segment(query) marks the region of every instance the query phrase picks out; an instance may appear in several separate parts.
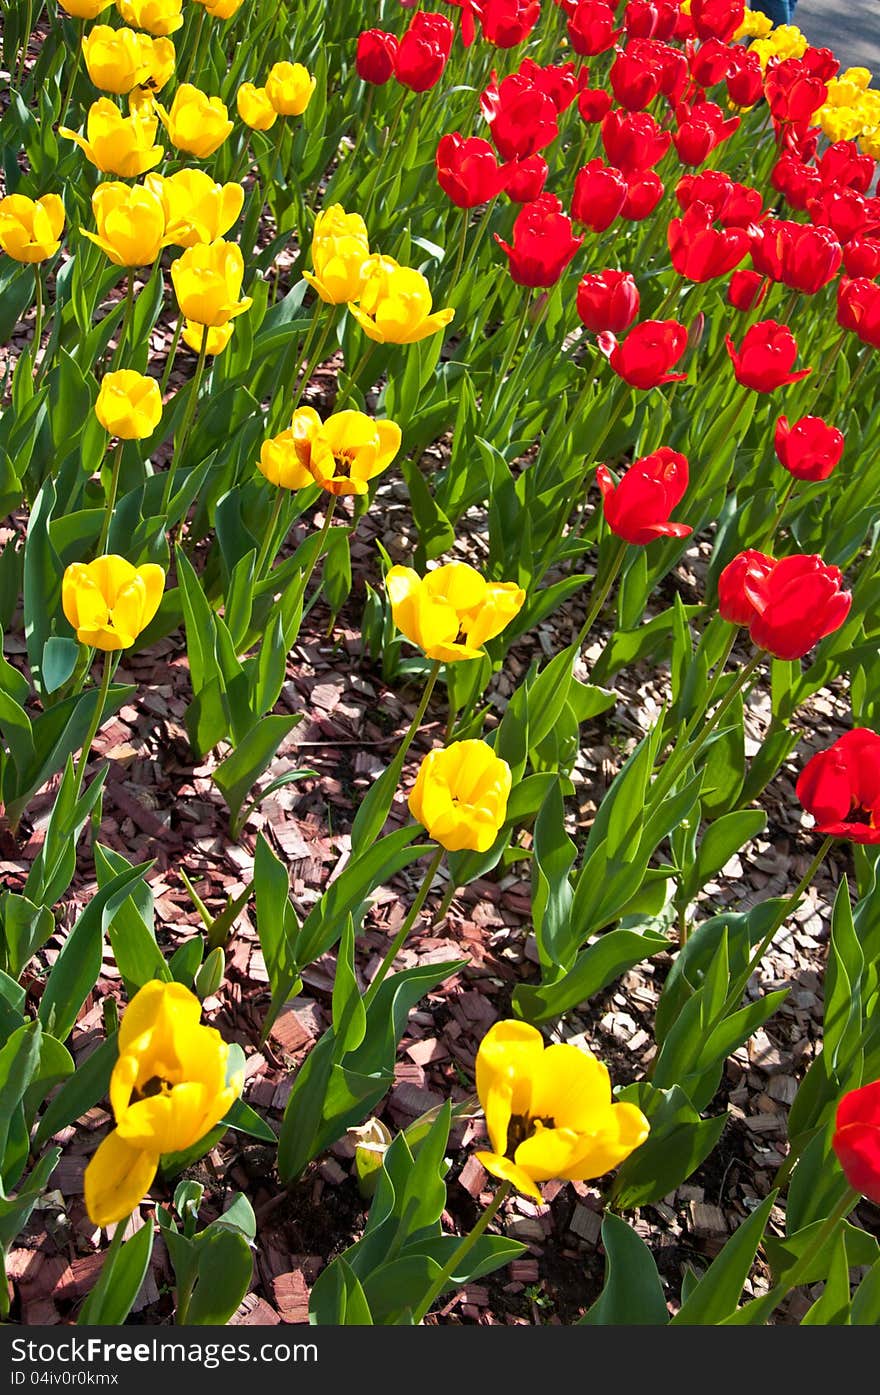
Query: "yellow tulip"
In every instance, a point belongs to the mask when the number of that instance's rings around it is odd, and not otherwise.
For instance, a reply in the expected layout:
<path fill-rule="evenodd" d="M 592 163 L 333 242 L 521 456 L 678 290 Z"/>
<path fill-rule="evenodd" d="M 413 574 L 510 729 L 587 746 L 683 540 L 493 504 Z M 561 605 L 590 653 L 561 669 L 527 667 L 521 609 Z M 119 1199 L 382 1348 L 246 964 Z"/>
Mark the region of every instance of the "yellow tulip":
<path fill-rule="evenodd" d="M 234 127 L 228 117 L 227 108 L 219 97 L 210 97 L 192 84 L 183 83 L 176 91 L 170 108 L 167 112 L 159 106 L 159 113 L 174 145 L 179 149 L 205 159 L 215 152 L 226 139 Z"/>
<path fill-rule="evenodd" d="M 171 276 L 178 303 L 185 318 L 202 325 L 217 328 L 248 309 L 252 302 L 250 297 L 239 299 L 244 271 L 243 257 L 239 246 L 221 239 L 211 244 L 198 244 L 185 250 L 181 257 L 171 263 Z"/>
<path fill-rule="evenodd" d="M 92 208 L 98 228 L 97 234 L 85 229 L 80 231 L 100 247 L 115 265 L 130 267 L 149 264 L 155 260 L 165 243 L 165 211 L 161 200 L 154 191 L 143 186 L 130 187 L 119 182 L 106 182 L 98 185 L 92 196 Z"/>
<path fill-rule="evenodd" d="M 126 24 L 156 36 L 167 36 L 181 28 L 183 23 L 182 8 L 182 0 L 116 0 L 117 10 Z"/>
<path fill-rule="evenodd" d="M 150 170 L 162 160 L 164 152 L 161 146 L 154 143 L 159 121 L 151 110 L 140 109 L 125 117 L 111 100 L 102 97 L 90 106 L 87 119 L 87 138 L 64 127 L 59 128 L 59 134 L 72 140 L 80 146 L 92 164 L 103 173 L 114 174 L 123 178 L 136 178 Z"/>
<path fill-rule="evenodd" d="M 171 244 L 186 248 L 201 243 L 210 243 L 222 237 L 237 220 L 243 206 L 244 190 L 240 184 L 230 183 L 223 185 L 217 183 L 204 171 L 197 169 L 185 169 L 166 177 L 156 174 L 147 177 L 144 184 L 156 193 L 162 201 L 166 217 L 166 240 Z"/>
<path fill-rule="evenodd" d="M 860 139 L 860 145 L 861 151 L 876 160 L 880 160 L 880 130 L 875 130 L 872 132 L 863 134 Z"/>
<path fill-rule="evenodd" d="M 159 565 L 147 564 L 137 568 L 119 555 L 100 556 L 88 564 L 72 563 L 66 568 L 62 582 L 62 606 L 64 614 L 81 643 L 105 651 L 115 651 L 130 647 L 155 616 L 162 598 L 165 576 Z"/>
<path fill-rule="evenodd" d="M 204 1138 L 224 1116 L 241 1092 L 243 1072 L 227 1079 L 229 1048 L 216 1029 L 202 1025 L 200 1001 L 183 985 L 152 980 L 143 986 L 128 1005 L 119 1033 L 119 1055 L 111 1076 L 109 1094 L 116 1126 L 99 1147 L 85 1170 L 84 1184 L 86 1208 L 93 1223 L 102 1227 L 126 1218 L 150 1188 L 162 1155 L 186 1150 Z"/>
<path fill-rule="evenodd" d="M 211 17 L 226 20 L 235 15 L 243 2 L 243 0 L 198 0 L 204 7 L 207 12 Z"/>
<path fill-rule="evenodd" d="M 297 442 L 291 427 L 278 435 L 263 442 L 257 464 L 260 471 L 269 482 L 283 488 L 293 490 L 300 489 L 315 483 L 313 476 L 301 460 Z"/>
<path fill-rule="evenodd" d="M 153 378 L 132 370 L 120 370 L 105 374 L 101 381 L 95 412 L 101 424 L 110 435 L 125 440 L 144 439 L 152 435 L 159 423 L 162 413 L 162 400 L 158 382 Z"/>
<path fill-rule="evenodd" d="M 303 407 L 295 412 L 291 428 L 300 462 L 310 473 L 313 480 L 334 496 L 367 494 L 368 482 L 388 468 L 400 448 L 402 435 L 399 425 L 389 420 L 376 421 L 360 412 L 348 410 L 333 414 L 324 423 L 313 408 Z"/>
<path fill-rule="evenodd" d="M 107 25 L 100 24 L 93 27 L 82 39 L 82 50 L 89 76 L 95 86 L 118 95 L 127 93 L 138 84 L 147 81 L 151 71 L 151 51 L 149 37 L 138 33 L 129 28 L 114 29 Z"/>
<path fill-rule="evenodd" d="M 602 1176 L 625 1160 L 649 1136 L 649 1122 L 634 1104 L 613 1102 L 609 1071 L 595 1056 L 570 1044 L 545 1045 L 540 1031 L 522 1021 L 503 1020 L 493 1025 L 481 1042 L 476 1059 L 476 1089 L 484 1111 L 492 1151 L 478 1151 L 476 1157 L 486 1170 L 540 1203 L 542 1199 L 537 1183 L 557 1178 L 582 1181 Z"/>
<path fill-rule="evenodd" d="M 433 750 L 423 759 L 408 800 L 409 809 L 415 819 L 424 826 L 430 836 L 448 851 L 471 850 L 485 852 L 492 846 L 505 820 L 512 779 L 510 767 L 483 740 L 466 740 L 452 743 L 448 748 Z"/>
<path fill-rule="evenodd" d="M 283 116 L 299 116 L 305 111 L 310 101 L 316 85 L 316 79 L 303 64 L 283 61 L 273 64 L 266 79 L 265 88 L 269 101 L 276 112 Z"/>
<path fill-rule="evenodd" d="M 864 67 L 850 67 L 840 74 L 840 80 L 855 85 L 859 90 L 864 91 L 870 87 L 873 75 L 871 71 Z"/>
<path fill-rule="evenodd" d="M 846 108 L 856 105 L 861 95 L 862 90 L 855 82 L 841 78 L 831 79 L 827 84 L 827 92 L 826 105 L 836 108 Z"/>
<path fill-rule="evenodd" d="M 65 210 L 61 198 L 55 194 L 48 194 L 34 200 L 23 195 L 13 194 L 0 199 L 0 248 L 15 260 L 24 263 L 37 263 L 54 255 L 60 248 L 60 236 L 65 222 Z"/>
<path fill-rule="evenodd" d="M 204 335 L 207 334 L 206 354 L 210 356 L 216 356 L 226 348 L 232 336 L 234 329 L 234 325 L 231 321 L 225 325 L 216 327 L 208 327 L 186 319 L 182 333 L 183 342 L 196 353 L 200 353 Z"/>
<path fill-rule="evenodd" d="M 745 37 L 756 38 L 763 38 L 770 34 L 773 27 L 773 21 L 762 12 L 746 9 L 743 21 L 732 37 L 732 42 L 737 41 Z"/>
<path fill-rule="evenodd" d="M 864 127 L 863 120 L 855 108 L 823 106 L 816 114 L 814 118 L 830 141 L 834 142 L 855 139 L 862 134 Z"/>
<path fill-rule="evenodd" d="M 265 131 L 273 127 L 278 115 L 268 97 L 265 87 L 258 87 L 248 81 L 238 87 L 236 99 L 237 109 L 240 119 L 251 129 Z"/>
<path fill-rule="evenodd" d="M 344 304 L 357 299 L 361 295 L 370 254 L 367 230 L 363 218 L 357 213 L 348 214 L 339 203 L 319 212 L 316 218 L 312 241 L 312 258 L 315 272 L 303 272 L 304 278 L 317 292 L 322 301 L 329 304 Z"/>
<path fill-rule="evenodd" d="M 165 86 L 174 73 L 176 61 L 175 48 L 172 39 L 163 37 L 152 38 L 148 35 L 142 35 L 148 66 L 148 74 L 143 84 L 152 92 L 158 92 Z"/>
<path fill-rule="evenodd" d="M 455 311 L 450 307 L 432 313 L 432 299 L 427 280 L 415 269 L 400 266 L 394 259 L 373 253 L 365 269 L 364 286 L 357 303 L 350 304 L 349 308 L 366 335 L 375 342 L 405 344 L 419 341 L 444 328 L 452 321 Z"/>
<path fill-rule="evenodd" d="M 58 0 L 59 7 L 73 17 L 85 20 L 91 20 L 109 6 L 112 0 Z"/>
<path fill-rule="evenodd" d="M 393 566 L 386 575 L 386 586 L 391 603 L 393 621 L 398 629 L 430 658 L 447 663 L 479 657 L 485 644 L 503 630 L 522 608 L 527 593 L 514 582 L 487 582 L 470 564 L 454 561 L 429 572 L 423 577 L 409 567 Z"/>

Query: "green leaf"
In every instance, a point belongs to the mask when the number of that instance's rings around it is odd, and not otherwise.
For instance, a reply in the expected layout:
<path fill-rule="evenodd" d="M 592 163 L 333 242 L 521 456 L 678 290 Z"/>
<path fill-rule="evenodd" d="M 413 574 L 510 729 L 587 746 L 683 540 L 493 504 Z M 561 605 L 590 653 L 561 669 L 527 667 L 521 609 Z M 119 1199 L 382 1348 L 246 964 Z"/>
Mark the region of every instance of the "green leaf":
<path fill-rule="evenodd" d="M 225 758 L 213 773 L 214 782 L 220 790 L 229 808 L 233 826 L 235 826 L 241 807 L 254 784 L 264 772 L 276 754 L 279 747 L 288 734 L 302 719 L 302 714 L 278 715 L 263 716 L 237 745 L 231 755 Z"/>
<path fill-rule="evenodd" d="M 97 1283 L 87 1297 L 77 1319 L 77 1325 L 120 1326 L 125 1322 L 139 1293 L 148 1269 L 153 1243 L 153 1223 L 148 1221 L 114 1253 L 109 1254 L 103 1266 Z"/>
<path fill-rule="evenodd" d="M 838 1233 L 833 1244 L 830 1267 L 823 1292 L 801 1320 L 801 1325 L 850 1325 L 850 1285 L 848 1257 L 845 1239 L 842 1233 Z"/>
<path fill-rule="evenodd" d="M 197 1242 L 197 1262 L 195 1284 L 183 1318 L 178 1311 L 178 1321 L 184 1321 L 190 1325 L 224 1325 L 235 1311 L 248 1291 L 253 1274 L 253 1257 L 250 1245 L 240 1230 L 221 1225 L 211 1225 Z"/>
<path fill-rule="evenodd" d="M 629 1209 L 660 1199 L 687 1179 L 715 1147 L 727 1122 L 727 1114 L 703 1120 L 678 1084 L 665 1091 L 644 1083 L 627 1087 L 618 1093 L 617 1099 L 637 1104 L 649 1119 L 651 1130 L 648 1139 L 619 1167 L 612 1191 L 612 1204 L 621 1209 Z"/>
<path fill-rule="evenodd" d="M 0 1050 L 0 1162 L 6 1170 L 4 1156 L 14 1113 L 18 1108 L 40 1060 L 41 1030 L 39 1021 L 30 1021 L 13 1032 Z"/>
<path fill-rule="evenodd" d="M 34 1139 L 33 1148 L 38 1148 L 50 1137 L 83 1115 L 107 1094 L 112 1070 L 118 1058 L 118 1045 L 115 1032 L 77 1066 L 75 1073 L 66 1079 L 49 1104 L 40 1121 Z"/>
<path fill-rule="evenodd" d="M 768 1235 L 764 1247 L 771 1266 L 774 1284 L 781 1282 L 789 1269 L 811 1248 L 825 1221 L 818 1220 L 783 1238 Z M 880 1259 L 880 1245 L 875 1237 L 859 1227 L 845 1221 L 840 1229 L 845 1241 L 849 1267 L 874 1266 Z M 803 1273 L 800 1282 L 810 1285 L 827 1278 L 832 1260 L 835 1237 L 830 1237 L 828 1242 L 814 1257 L 807 1271 Z"/>
<path fill-rule="evenodd" d="M 39 1019 L 43 1026 L 61 1041 L 66 1039 L 86 998 L 96 983 L 101 968 L 104 933 L 119 908 L 129 895 L 132 888 L 152 865 L 149 861 L 117 875 L 94 895 L 71 930 L 48 977 L 38 1010 Z"/>
<path fill-rule="evenodd" d="M 673 1320 L 673 1324 L 716 1325 L 736 1310 L 766 1227 L 777 1194 L 774 1190 L 750 1216 L 745 1219 L 726 1243 L 686 1300 Z"/>
<path fill-rule="evenodd" d="M 669 948 L 669 938 L 652 930 L 638 931 L 626 929 L 617 929 L 604 934 L 578 955 L 573 968 L 562 977 L 547 985 L 520 985 L 513 991 L 512 1006 L 517 1015 L 532 1023 L 548 1020 L 584 1003 L 634 965 Z"/>
<path fill-rule="evenodd" d="M 598 1299 L 576 1325 L 612 1326 L 645 1325 L 667 1325 L 669 1318 L 662 1285 L 653 1256 L 645 1243 L 623 1219 L 607 1212 L 602 1223 L 602 1242 L 606 1258 L 604 1287 Z"/>
<path fill-rule="evenodd" d="M 311 1291 L 309 1301 L 310 1322 L 314 1325 L 373 1325 L 371 1313 L 361 1284 L 343 1256 L 339 1256 L 322 1271 Z"/>

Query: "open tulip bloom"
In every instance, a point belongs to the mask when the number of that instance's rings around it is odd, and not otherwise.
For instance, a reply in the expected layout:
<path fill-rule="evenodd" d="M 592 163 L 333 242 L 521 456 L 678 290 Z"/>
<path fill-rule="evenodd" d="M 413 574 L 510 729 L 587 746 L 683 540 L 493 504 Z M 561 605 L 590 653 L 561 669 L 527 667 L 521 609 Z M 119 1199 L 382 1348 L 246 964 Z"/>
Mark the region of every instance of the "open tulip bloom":
<path fill-rule="evenodd" d="M 604 1175 L 622 1162 L 648 1138 L 649 1124 L 639 1108 L 629 1103 L 613 1103 L 609 1070 L 591 1054 L 567 1043 L 546 1046 L 539 1031 L 524 1022 L 512 1020 L 497 1022 L 482 1039 L 476 1058 L 476 1088 L 485 1116 L 492 1150 L 475 1154 L 487 1171 L 537 1201 L 543 1200 L 537 1183 L 557 1178 L 583 1181 Z"/>
<path fill-rule="evenodd" d="M 817 832 L 864 845 L 880 844 L 880 736 L 868 728 L 856 728 L 842 735 L 830 748 L 813 756 L 799 776 L 796 787 L 798 799 L 814 819 Z"/>
<path fill-rule="evenodd" d="M 130 1002 L 119 1031 L 119 1055 L 111 1075 L 109 1096 L 116 1126 L 101 1144 L 86 1168 L 84 1181 L 86 1209 L 95 1225 L 105 1226 L 127 1217 L 151 1187 L 162 1155 L 184 1151 L 200 1141 L 222 1119 L 240 1093 L 243 1074 L 228 1077 L 229 1049 L 217 1030 L 200 1024 L 201 1003 L 183 984 L 154 981 L 146 983 Z"/>
<path fill-rule="evenodd" d="M 826 565 L 818 555 L 795 554 L 776 561 L 757 551 L 748 551 L 733 559 L 719 576 L 719 609 L 723 618 L 735 624 L 748 626 L 750 637 L 756 646 L 777 658 L 790 661 L 801 658 L 821 639 L 839 629 L 849 615 L 853 596 L 841 586 L 843 575 L 837 567 Z"/>
<path fill-rule="evenodd" d="M 504 823 L 512 782 L 510 767 L 496 755 L 487 742 L 475 739 L 455 742 L 443 749 L 432 750 L 423 760 L 408 802 L 413 817 L 426 828 L 430 836 L 448 851 L 468 850 L 486 852 L 493 844 Z"/>
<path fill-rule="evenodd" d="M 72 563 L 66 568 L 62 582 L 62 603 L 64 614 L 80 642 L 103 651 L 116 651 L 130 647 L 154 617 L 161 602 L 165 580 L 164 570 L 154 564 L 145 564 L 137 568 L 119 555 L 106 555 L 86 564 Z"/>
<path fill-rule="evenodd" d="M 480 657 L 484 645 L 502 631 L 523 607 L 527 593 L 515 583 L 487 582 L 470 564 L 451 562 L 430 571 L 422 578 L 412 568 L 393 566 L 385 577 L 395 626 L 432 660 L 452 663 Z"/>
<path fill-rule="evenodd" d="M 832 1146 L 851 1187 L 876 1204 L 880 1204 L 880 1079 L 846 1093 L 840 1101 L 836 1113 Z"/>

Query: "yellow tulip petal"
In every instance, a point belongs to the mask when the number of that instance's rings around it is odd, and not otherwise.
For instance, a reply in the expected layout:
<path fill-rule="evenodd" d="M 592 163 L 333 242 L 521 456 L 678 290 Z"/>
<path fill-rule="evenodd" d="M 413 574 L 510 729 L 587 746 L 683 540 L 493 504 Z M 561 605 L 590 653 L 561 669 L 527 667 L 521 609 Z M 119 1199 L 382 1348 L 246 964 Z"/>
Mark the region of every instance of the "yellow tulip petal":
<path fill-rule="evenodd" d="M 132 1147 L 114 1130 L 103 1141 L 87 1166 L 84 1175 L 85 1204 L 89 1216 L 95 1225 L 104 1226 L 126 1219 L 149 1190 L 155 1176 L 159 1158 Z"/>
<path fill-rule="evenodd" d="M 547 1048 L 533 1070 L 531 1111 L 535 1116 L 552 1118 L 558 1128 L 570 1128 L 580 1132 L 593 1132 L 604 1123 L 604 1117 L 611 1107 L 611 1084 L 607 1067 L 591 1054 L 567 1044 L 554 1044 Z"/>
<path fill-rule="evenodd" d="M 496 1153 L 478 1151 L 474 1154 L 487 1172 L 499 1179 L 510 1182 L 518 1191 L 540 1203 L 543 1199 L 539 1190 L 535 1183 L 526 1172 L 509 1159 Z"/>

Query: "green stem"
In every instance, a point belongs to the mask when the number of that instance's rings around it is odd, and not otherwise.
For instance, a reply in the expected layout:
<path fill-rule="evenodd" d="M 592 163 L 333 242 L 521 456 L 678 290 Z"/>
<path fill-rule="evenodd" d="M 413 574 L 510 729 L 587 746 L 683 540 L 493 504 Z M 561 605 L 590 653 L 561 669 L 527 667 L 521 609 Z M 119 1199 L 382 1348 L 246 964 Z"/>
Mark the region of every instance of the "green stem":
<path fill-rule="evenodd" d="M 684 770 L 693 763 L 726 712 L 751 679 L 764 655 L 764 650 L 757 650 L 748 663 L 735 677 L 723 700 L 705 722 L 699 736 L 693 742 L 683 741 L 671 755 L 660 771 L 656 781 L 651 790 L 652 801 L 657 802 L 668 794 L 675 782 Z"/>
<path fill-rule="evenodd" d="M 349 398 L 357 380 L 367 365 L 376 348 L 376 344 L 371 340 L 349 376 L 346 385 L 335 401 L 333 409 L 334 413 L 340 411 Z"/>
<path fill-rule="evenodd" d="M 795 478 L 790 476 L 781 496 L 776 512 L 762 547 L 769 547 L 774 539 L 781 522 L 795 485 Z"/>
<path fill-rule="evenodd" d="M 318 543 L 314 554 L 303 575 L 300 594 L 304 598 L 306 590 L 318 561 L 323 554 L 323 549 L 333 518 L 337 501 L 336 496 L 330 494 L 325 514 L 325 519 L 318 536 Z"/>
<path fill-rule="evenodd" d="M 178 318 L 162 377 L 160 385 L 160 393 L 164 397 L 173 367 L 183 327 L 184 317 L 182 312 Z"/>
<path fill-rule="evenodd" d="M 626 553 L 627 544 L 624 540 L 620 539 L 612 559 L 605 579 L 594 596 L 592 604 L 578 634 L 575 644 L 578 652 L 582 649 L 584 642 L 606 601 L 623 564 Z"/>
<path fill-rule="evenodd" d="M 849 333 L 845 328 L 829 350 L 820 367 L 819 372 L 813 384 L 813 404 L 815 405 L 838 357 L 846 342 Z"/>
<path fill-rule="evenodd" d="M 450 289 L 454 288 L 458 281 L 464 261 L 470 218 L 470 208 L 464 208 L 462 212 L 461 228 L 457 256 L 450 282 Z"/>
<path fill-rule="evenodd" d="M 431 929 L 433 929 L 445 920 L 458 887 L 453 877 L 451 875 L 449 882 L 440 904 L 431 921 Z"/>
<path fill-rule="evenodd" d="M 822 1225 L 815 1238 L 798 1261 L 788 1272 L 785 1279 L 760 1298 L 754 1301 L 767 1311 L 762 1315 L 767 1318 L 793 1289 L 805 1282 L 804 1276 L 810 1272 L 810 1268 L 838 1227 L 860 1199 L 860 1193 L 848 1187 L 846 1193 Z"/>
<path fill-rule="evenodd" d="M 380 171 L 383 166 L 386 153 L 392 146 L 402 115 L 404 106 L 409 89 L 403 86 L 398 103 L 378 156 L 375 163 L 369 187 L 363 198 L 364 217 L 368 224 L 372 202 L 375 193 Z"/>
<path fill-rule="evenodd" d="M 85 28 L 86 20 L 79 20 L 78 31 L 78 42 L 65 95 L 60 108 L 59 125 L 74 126 L 75 122 L 67 119 L 67 112 L 73 93 L 75 83 L 80 67 L 82 56 L 82 45 L 85 34 Z"/>
<path fill-rule="evenodd" d="M 793 894 L 753 952 L 746 968 L 736 981 L 723 1006 L 719 1020 L 727 1016 L 737 1008 L 742 995 L 752 975 L 770 946 L 774 937 L 787 918 L 796 910 L 805 892 L 812 883 L 818 869 L 834 841 L 832 836 L 825 839 Z"/>
<path fill-rule="evenodd" d="M 419 1325 L 424 1319 L 436 1299 L 445 1289 L 453 1275 L 459 1270 L 462 1262 L 486 1230 L 506 1199 L 511 1189 L 510 1181 L 504 1181 L 497 1190 L 490 1205 L 485 1209 L 473 1228 L 454 1251 L 449 1260 L 431 1285 L 426 1296 L 414 1311 L 412 1321 L 414 1325 Z"/>
<path fill-rule="evenodd" d="M 305 390 L 315 369 L 320 365 L 325 348 L 335 320 L 335 314 L 331 313 L 324 323 L 317 345 L 313 347 L 307 342 L 304 346 L 298 371 L 300 375 L 291 410 L 291 415 L 297 410 Z M 318 320 L 314 320 L 308 336 L 312 337 Z"/>
<path fill-rule="evenodd" d="M 111 660 L 110 653 L 105 651 L 103 671 L 95 710 L 81 752 L 75 775 L 75 786 L 74 803 L 78 800 L 92 744 L 100 726 L 115 665 Z"/>
<path fill-rule="evenodd" d="M 403 923 L 394 938 L 375 975 L 363 997 L 364 1008 L 368 1009 L 375 997 L 381 984 L 385 979 L 416 920 L 429 893 L 431 885 L 444 855 L 444 848 L 438 845 L 427 868 L 417 894 Z"/>
<path fill-rule="evenodd" d="M 121 461 L 124 441 L 120 438 L 117 443 L 113 459 L 110 489 L 105 509 L 96 555 L 100 557 L 104 554 L 117 498 Z"/>
<path fill-rule="evenodd" d="M 33 0 L 27 0 L 26 17 L 19 63 L 16 78 L 16 84 L 20 86 L 24 76 L 33 21 Z"/>
<path fill-rule="evenodd" d="M 160 509 L 160 516 L 166 516 L 171 496 L 172 486 L 178 463 L 184 452 L 195 415 L 201 383 L 207 357 L 208 327 L 203 325 L 202 339 L 195 374 L 193 378 L 189 397 L 179 439 L 175 444 L 173 455 L 167 473 Z"/>
<path fill-rule="evenodd" d="M 524 297 L 522 306 L 514 334 L 511 338 L 498 379 L 498 386 L 493 404 L 493 413 L 497 408 L 501 394 L 524 331 L 532 301 L 531 293 L 527 293 Z"/>
<path fill-rule="evenodd" d="M 442 666 L 441 661 L 435 660 L 429 673 L 418 708 L 396 754 L 393 764 L 402 772 L 403 762 L 411 744 L 421 725 Z"/>
<path fill-rule="evenodd" d="M 736 627 L 731 627 L 723 649 L 715 668 L 703 701 L 691 718 L 685 730 L 683 740 L 689 741 L 703 718 L 705 712 L 711 705 L 737 637 L 738 631 Z"/>
<path fill-rule="evenodd" d="M 116 370 L 120 364 L 129 329 L 134 303 L 134 267 L 128 269 L 124 312 L 117 345 L 110 366 L 110 371 Z"/>
<path fill-rule="evenodd" d="M 42 337 L 44 314 L 44 305 L 41 276 L 39 263 L 34 263 L 36 304 L 34 331 L 33 335 L 31 369 L 34 374 L 37 370 L 37 360 Z"/>
<path fill-rule="evenodd" d="M 253 577 L 254 585 L 261 580 L 265 566 L 274 538 L 284 499 L 285 492 L 281 486 L 277 486 L 275 497 L 268 525 L 265 531 L 261 547 L 256 562 Z"/>
<path fill-rule="evenodd" d="M 193 46 L 182 81 L 184 83 L 188 83 L 194 68 L 197 56 L 200 48 L 202 35 L 206 19 L 207 9 L 202 5 L 200 9 Z"/>

